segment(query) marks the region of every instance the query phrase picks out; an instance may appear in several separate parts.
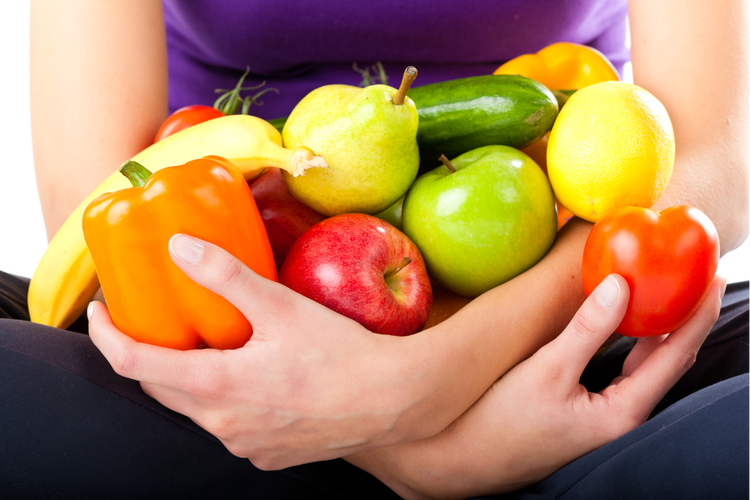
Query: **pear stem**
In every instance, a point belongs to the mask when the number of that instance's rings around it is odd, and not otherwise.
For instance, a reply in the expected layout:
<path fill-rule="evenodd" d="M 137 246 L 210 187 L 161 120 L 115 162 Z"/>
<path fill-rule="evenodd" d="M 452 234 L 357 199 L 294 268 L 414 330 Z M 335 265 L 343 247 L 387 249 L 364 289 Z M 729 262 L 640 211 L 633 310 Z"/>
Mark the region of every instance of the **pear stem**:
<path fill-rule="evenodd" d="M 439 162 L 440 161 L 447 167 L 450 172 L 451 173 L 455 173 L 456 171 L 455 167 L 453 165 L 449 160 L 443 153 L 439 158 Z"/>
<path fill-rule="evenodd" d="M 387 280 L 396 274 L 413 261 L 408 257 L 404 257 L 404 259 L 400 262 L 398 266 L 383 276 Z"/>
<path fill-rule="evenodd" d="M 408 66 L 405 71 L 403 77 L 400 87 L 397 92 L 393 97 L 393 103 L 396 105 L 402 105 L 406 97 L 408 91 L 410 87 L 416 78 L 418 73 L 417 69 L 413 66 Z"/>

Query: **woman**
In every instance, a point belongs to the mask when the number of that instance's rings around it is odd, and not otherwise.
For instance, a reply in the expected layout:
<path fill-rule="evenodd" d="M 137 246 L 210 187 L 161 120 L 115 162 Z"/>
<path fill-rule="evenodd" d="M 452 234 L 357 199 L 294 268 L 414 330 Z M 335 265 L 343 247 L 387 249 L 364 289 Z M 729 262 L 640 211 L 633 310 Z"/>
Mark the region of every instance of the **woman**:
<path fill-rule="evenodd" d="M 61 477 L 48 480 L 72 488 L 76 478 L 92 476 L 92 491 L 123 491 L 140 485 L 127 479 L 138 469 L 124 458 L 135 448 L 150 451 L 145 491 L 182 488 L 198 496 L 202 477 L 228 477 L 222 487 L 233 493 L 241 491 L 240 477 L 270 496 L 299 496 L 308 483 L 343 496 L 385 495 L 389 491 L 359 469 L 368 471 L 401 496 L 463 496 L 508 491 L 538 481 L 573 460 L 637 426 L 687 368 L 716 317 L 723 284 L 716 280 L 695 318 L 666 341 L 640 341 L 623 366 L 624 379 L 602 399 L 583 392 L 576 382 L 588 359 L 617 324 L 627 302 L 628 288 L 620 277 L 607 278 L 585 304 L 580 282 L 580 254 L 591 224 L 574 219 L 560 235 L 552 251 L 533 269 L 475 300 L 455 316 L 427 333 L 401 340 L 371 335 L 354 323 L 277 285 L 259 280 L 216 246 L 177 236 L 171 242 L 172 258 L 190 277 L 234 302 L 254 324 L 255 336 L 243 350 L 172 352 L 134 343 L 114 329 L 102 304 L 91 306 L 91 338 L 120 375 L 141 381 L 146 393 L 200 425 L 237 455 L 248 457 L 261 469 L 277 469 L 344 456 L 360 470 L 338 460 L 287 469 L 282 473 L 262 473 L 201 449 L 208 437 L 189 422 L 142 397 L 129 383 L 107 371 L 86 338 L 18 322 L 2 322 L 3 331 L 30 360 L 41 380 L 49 382 L 37 365 L 39 359 L 87 381 L 87 395 L 72 381 L 68 399 L 52 402 L 55 423 L 64 420 L 83 450 L 75 456 L 93 468 L 107 461 L 96 450 L 96 440 L 124 450 L 115 455 L 126 470 L 111 475 L 81 474 L 75 464 L 57 464 Z M 325 66 L 334 55 L 311 42 L 321 36 L 342 50 L 348 66 L 354 61 L 346 51 L 370 24 L 333 2 L 302 12 L 277 3 L 257 11 L 259 29 L 246 28 L 247 17 L 224 15 L 227 30 L 200 34 L 196 4 L 185 10 L 166 2 L 167 31 L 158 1 L 132 5 L 90 2 L 32 5 L 32 111 L 35 157 L 40 195 L 50 237 L 84 196 L 120 163 L 147 145 L 167 112 L 166 34 L 172 55 L 193 60 L 194 65 L 170 65 L 169 82 L 181 90 L 197 84 L 212 71 L 236 80 L 236 70 L 249 63 L 254 70 L 278 75 L 270 87 L 297 78 L 315 86 L 321 85 L 294 56 Z M 664 102 L 674 124 L 678 154 L 672 179 L 656 209 L 680 203 L 697 206 L 711 217 L 718 229 L 723 253 L 741 244 L 747 233 L 747 94 L 747 31 L 737 19 L 747 19 L 747 7 L 741 2 L 720 5 L 633 1 L 630 6 L 634 79 Z M 490 29 L 436 30 L 422 21 L 472 27 L 454 6 L 430 4 L 428 9 L 397 4 L 373 8 L 375 31 L 392 44 L 382 60 L 400 63 L 406 47 L 450 49 Z M 547 12 L 546 23 L 510 1 L 506 33 L 515 19 L 525 32 L 546 33 L 559 24 L 579 29 L 623 21 L 622 5 L 590 3 Z M 259 62 L 229 59 L 210 41 L 244 29 L 294 45 L 300 54 L 262 45 L 273 56 Z M 32 388 L 18 388 L 18 374 L 11 394 L 38 410 L 41 382 L 35 377 Z M 121 432 L 102 401 L 117 405 L 129 398 Z M 59 165 L 80 164 L 80 151 L 86 151 L 87 164 L 74 177 L 54 172 Z M 40 413 L 29 409 L 21 441 L 27 445 Z M 481 58 L 438 75 L 457 76 L 456 71 L 483 71 Z M 472 7 L 472 23 L 494 18 L 479 5 Z M 39 441 L 59 451 L 61 436 L 54 432 Z M 617 35 L 617 29 L 602 29 L 585 43 Z M 552 41 L 541 36 L 524 52 L 532 52 Z M 156 438 L 175 449 L 151 453 Z M 211 469 L 221 459 L 228 463 L 226 476 Z M 685 105 L 710 95 L 711 106 Z M 45 118 L 67 116 L 66 128 Z M 56 353 L 43 353 L 45 342 L 56 345 Z M 95 369 L 76 364 L 86 356 Z M 452 16 L 433 16 L 441 6 Z M 732 394 L 748 391 L 739 386 L 726 389 Z M 213 60 L 210 72 L 195 70 Z M 262 30 L 263 23 L 288 29 Z M 85 418 L 87 435 L 75 418 Z M 44 74 L 62 75 L 59 80 L 45 79 Z M 58 461 L 40 452 L 42 462 Z M 262 47 L 242 47 L 253 55 Z M 535 354 L 501 379 L 515 364 Z M 91 381 L 107 390 L 94 391 Z"/>

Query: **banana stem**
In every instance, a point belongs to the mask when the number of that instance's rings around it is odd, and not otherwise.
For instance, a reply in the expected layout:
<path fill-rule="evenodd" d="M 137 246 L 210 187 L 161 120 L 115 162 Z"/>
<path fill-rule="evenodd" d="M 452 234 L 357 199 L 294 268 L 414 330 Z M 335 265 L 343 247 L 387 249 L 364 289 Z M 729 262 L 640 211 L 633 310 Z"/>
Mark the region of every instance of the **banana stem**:
<path fill-rule="evenodd" d="M 401 84 L 397 92 L 393 98 L 393 103 L 397 105 L 402 105 L 406 97 L 408 91 L 410 87 L 416 78 L 418 73 L 417 69 L 413 66 L 408 66 L 405 71 L 403 77 Z"/>

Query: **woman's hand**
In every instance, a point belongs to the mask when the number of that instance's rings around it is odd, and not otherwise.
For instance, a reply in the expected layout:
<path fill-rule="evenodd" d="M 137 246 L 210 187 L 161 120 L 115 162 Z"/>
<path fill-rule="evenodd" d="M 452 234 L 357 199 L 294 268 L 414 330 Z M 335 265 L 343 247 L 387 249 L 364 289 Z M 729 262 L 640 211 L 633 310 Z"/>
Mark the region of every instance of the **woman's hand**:
<path fill-rule="evenodd" d="M 718 316 L 726 279 L 716 278 L 699 309 L 683 327 L 668 336 L 640 338 L 626 360 L 621 375 L 599 394 L 589 393 L 579 382 L 583 369 L 602 344 L 615 329 L 624 315 L 629 297 L 627 283 L 618 275 L 609 275 L 586 301 L 561 335 L 506 374 L 469 410 L 444 431 L 433 438 L 388 448 L 367 451 L 346 459 L 373 474 L 406 498 L 460 498 L 489 493 L 501 493 L 515 490 L 538 481 L 570 462 L 628 432 L 645 421 L 653 409 L 666 393 L 693 364 L 697 352 Z"/>
<path fill-rule="evenodd" d="M 475 300 L 444 323 L 419 334 L 401 338 L 370 334 L 362 326 L 276 283 L 262 279 L 220 248 L 189 238 L 173 238 L 170 250 L 173 261 L 192 279 L 230 301 L 246 315 L 254 327 L 254 335 L 243 348 L 233 351 L 174 351 L 135 342 L 114 327 L 104 306 L 95 302 L 91 307 L 90 336 L 119 374 L 142 382 L 145 391 L 168 407 L 186 415 L 221 439 L 237 455 L 248 457 L 261 468 L 280 468 L 306 462 L 343 456 L 367 449 L 427 438 L 436 435 L 474 404 L 501 375 L 551 340 L 574 314 L 584 299 L 580 275 L 580 257 L 590 224 L 571 221 L 561 232 L 551 252 L 531 270 Z M 175 252 L 191 242 L 201 244 L 200 259 L 180 258 Z"/>
<path fill-rule="evenodd" d="M 248 457 L 261 468 L 275 468 L 348 455 L 366 449 L 427 438 L 436 435 L 474 404 L 501 375 L 556 336 L 584 300 L 580 274 L 580 257 L 590 224 L 572 220 L 560 234 L 551 252 L 531 270 L 475 300 L 448 320 L 422 333 L 403 338 L 371 334 L 356 323 L 276 283 L 258 277 L 220 248 L 188 238 L 174 238 L 170 250 L 173 261 L 193 280 L 224 297 L 240 309 L 254 326 L 254 336 L 243 348 L 233 351 L 174 351 L 135 342 L 114 327 L 104 306 L 95 302 L 91 307 L 90 336 L 119 374 L 140 381 L 145 391 L 168 407 L 186 415 L 219 438 L 237 455 Z M 201 244 L 200 259 L 181 258 L 173 252 L 192 242 Z"/>
<path fill-rule="evenodd" d="M 260 468 L 273 469 L 338 457 L 370 447 L 394 443 L 410 385 L 402 383 L 409 377 L 403 370 L 410 364 L 399 357 L 405 339 L 372 334 L 357 323 L 283 286 L 260 277 L 222 249 L 194 238 L 178 235 L 170 240 L 170 252 L 175 263 L 193 280 L 227 299 L 245 314 L 254 327 L 253 337 L 243 348 L 223 351 L 210 349 L 179 351 L 136 342 L 116 329 L 104 304 L 92 302 L 89 310 L 91 339 L 107 358 L 119 375 L 140 381 L 145 392 L 173 410 L 186 415 L 221 440 L 233 454 L 249 458 Z"/>

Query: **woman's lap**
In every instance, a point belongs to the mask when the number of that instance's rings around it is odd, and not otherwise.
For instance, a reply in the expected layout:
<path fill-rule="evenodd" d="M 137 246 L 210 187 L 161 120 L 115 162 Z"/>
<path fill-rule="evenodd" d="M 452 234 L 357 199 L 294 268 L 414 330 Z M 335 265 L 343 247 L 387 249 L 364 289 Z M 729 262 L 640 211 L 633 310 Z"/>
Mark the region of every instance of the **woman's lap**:
<path fill-rule="evenodd" d="M 177 495 L 181 498 L 382 498 L 395 497 L 385 486 L 370 475 L 340 459 L 297 467 L 278 472 L 259 471 L 247 460 L 232 456 L 219 441 L 187 418 L 164 407 L 144 393 L 137 382 L 117 376 L 86 334 L 52 328 L 21 320 L 0 318 L 0 481 L 0 498 L 170 498 Z M 16 312 L 20 295 L 25 295 L 25 281 L 0 273 L 0 315 Z M 82 317 L 77 323 L 76 328 L 85 332 L 86 322 Z"/>
<path fill-rule="evenodd" d="M 726 499 L 748 499 L 748 375 L 738 375 L 695 393 L 670 406 L 658 415 L 624 436 L 573 462 L 542 481 L 514 494 L 498 497 L 504 500 L 591 499 L 599 498 L 628 500 L 637 499 L 681 500 L 717 498 Z"/>
<path fill-rule="evenodd" d="M 0 423 L 4 435 L 0 442 L 0 497 L 94 497 L 123 498 L 179 495 L 185 498 L 203 498 L 209 495 L 224 498 L 292 498 L 318 496 L 333 498 L 386 498 L 394 496 L 375 478 L 340 460 L 291 468 L 280 472 L 261 472 L 245 460 L 232 456 L 219 441 L 185 417 L 168 410 L 142 392 L 137 383 L 116 375 L 85 334 L 39 326 L 23 320 L 0 319 Z M 555 475 L 519 493 L 518 498 L 584 497 L 595 492 L 632 492 L 609 478 L 622 476 L 636 484 L 643 484 L 646 472 L 670 485 L 689 470 L 686 465 L 700 466 L 711 444 L 726 439 L 745 450 L 735 461 L 745 468 L 744 492 L 747 496 L 747 378 L 712 386 L 704 393 L 691 393 L 739 373 L 747 373 L 747 284 L 728 288 L 722 315 L 693 368 L 667 397 L 661 407 L 692 394 L 631 433 L 558 471 Z M 0 316 L 24 317 L 26 282 L 0 272 Z M 588 371 L 592 385 L 606 378 L 624 358 L 625 351 L 593 364 Z M 707 416 L 716 413 L 743 423 L 739 428 L 713 424 Z M 720 464 L 702 466 L 713 471 L 737 451 L 725 445 L 714 457 Z M 651 462 L 670 447 L 664 443 L 683 444 L 685 453 L 664 455 L 666 462 Z M 87 331 L 84 317 L 73 327 L 80 332 Z M 711 436 L 709 444 L 696 440 L 696 436 Z M 691 455 L 694 462 L 683 463 Z"/>

